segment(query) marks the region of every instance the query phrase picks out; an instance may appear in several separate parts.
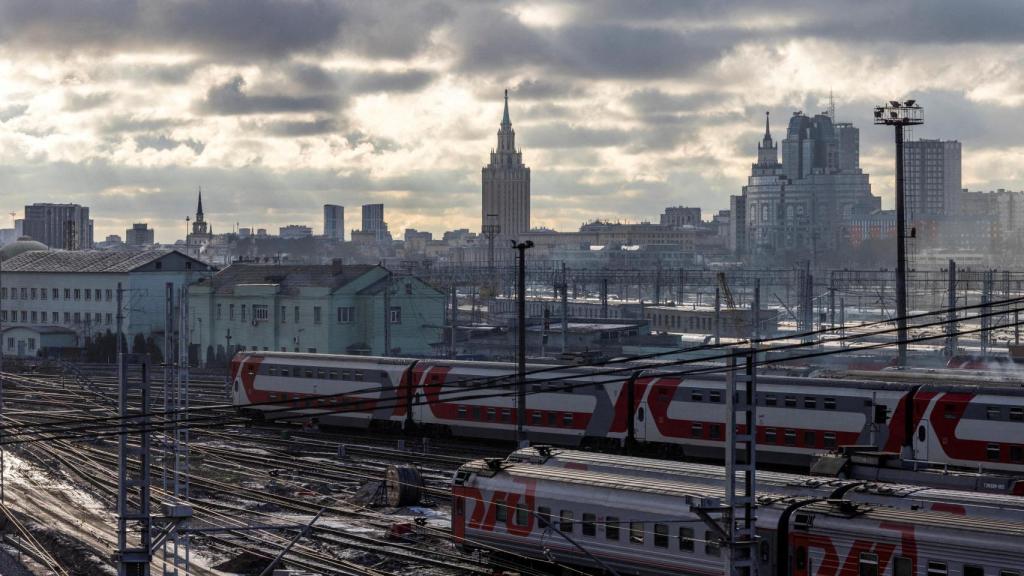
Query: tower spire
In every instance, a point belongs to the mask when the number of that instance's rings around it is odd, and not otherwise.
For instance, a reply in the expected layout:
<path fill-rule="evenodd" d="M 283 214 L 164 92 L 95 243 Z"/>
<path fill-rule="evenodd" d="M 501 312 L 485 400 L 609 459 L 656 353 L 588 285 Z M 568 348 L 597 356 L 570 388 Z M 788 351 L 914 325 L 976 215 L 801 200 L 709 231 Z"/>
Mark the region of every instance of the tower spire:
<path fill-rule="evenodd" d="M 769 139 L 771 138 L 770 131 L 770 125 L 769 121 L 770 117 L 770 111 L 766 111 L 765 138 L 765 139 Z"/>
<path fill-rule="evenodd" d="M 504 112 L 502 122 L 502 126 L 508 126 L 511 124 L 509 115 L 508 100 L 508 91 L 509 90 L 505 89 L 504 94 Z"/>
<path fill-rule="evenodd" d="M 198 203 L 196 215 L 196 220 L 200 222 L 203 221 L 203 211 L 202 202 L 201 185 L 198 190 Z"/>

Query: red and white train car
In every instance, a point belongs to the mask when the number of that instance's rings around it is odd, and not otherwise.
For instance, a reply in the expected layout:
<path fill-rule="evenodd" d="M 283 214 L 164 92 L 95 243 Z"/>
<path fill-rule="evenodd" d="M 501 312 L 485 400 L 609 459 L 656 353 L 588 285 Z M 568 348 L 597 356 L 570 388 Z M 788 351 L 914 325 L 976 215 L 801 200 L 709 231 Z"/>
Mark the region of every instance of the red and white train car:
<path fill-rule="evenodd" d="M 462 467 L 453 481 L 452 531 L 460 547 L 525 556 L 540 564 L 600 568 L 593 558 L 623 574 L 638 576 L 666 575 L 714 576 L 723 574 L 725 550 L 715 531 L 703 523 L 693 509 L 722 499 L 721 488 L 672 480 L 494 461 L 474 461 Z M 760 541 L 757 550 L 758 574 L 783 576 L 1024 576 L 1024 523 L 970 518 L 940 512 L 860 506 L 848 501 L 765 496 L 759 499 L 756 526 Z M 567 535 L 574 544 L 554 531 Z"/>
<path fill-rule="evenodd" d="M 845 445 L 870 446 L 917 460 L 1024 474 L 1024 389 L 1004 382 L 981 386 L 902 379 L 896 382 L 856 379 L 760 376 L 758 380 L 758 457 L 761 462 L 804 465 L 816 454 Z M 269 418 L 314 418 L 325 424 L 359 427 L 424 427 L 471 438 L 513 439 L 517 418 L 514 366 L 502 363 L 263 352 L 239 352 L 231 362 L 235 404 L 239 409 Z M 526 431 L 531 442 L 565 446 L 642 445 L 654 452 L 719 458 L 724 449 L 724 376 L 711 374 L 680 377 L 669 368 L 615 366 L 623 371 L 608 375 L 608 368 L 533 366 L 528 371 L 545 370 L 527 377 Z"/>

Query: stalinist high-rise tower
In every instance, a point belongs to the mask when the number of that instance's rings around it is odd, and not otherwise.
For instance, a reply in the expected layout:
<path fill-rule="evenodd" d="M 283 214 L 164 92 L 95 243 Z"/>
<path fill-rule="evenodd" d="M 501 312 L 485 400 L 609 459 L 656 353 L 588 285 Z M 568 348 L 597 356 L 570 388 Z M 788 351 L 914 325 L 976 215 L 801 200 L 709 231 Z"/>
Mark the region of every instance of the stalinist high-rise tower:
<path fill-rule="evenodd" d="M 516 239 L 518 235 L 530 231 L 530 169 L 522 163 L 522 152 L 515 148 L 515 133 L 511 125 L 508 106 L 508 95 L 506 89 L 503 118 L 497 136 L 497 149 L 492 149 L 490 156 L 490 163 L 482 169 L 482 211 L 481 231 L 486 235 L 489 226 L 498 225 L 497 237 L 501 240 Z"/>

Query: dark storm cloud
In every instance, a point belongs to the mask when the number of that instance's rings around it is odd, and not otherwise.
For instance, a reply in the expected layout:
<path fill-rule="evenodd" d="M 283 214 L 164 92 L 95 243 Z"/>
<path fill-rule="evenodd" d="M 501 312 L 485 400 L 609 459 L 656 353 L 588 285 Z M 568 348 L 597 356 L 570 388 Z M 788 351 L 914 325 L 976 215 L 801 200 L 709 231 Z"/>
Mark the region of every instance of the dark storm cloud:
<path fill-rule="evenodd" d="M 318 112 L 335 110 L 339 104 L 337 96 L 328 94 L 306 95 L 292 95 L 280 93 L 250 94 L 243 90 L 246 81 L 240 76 L 236 76 L 225 83 L 211 87 L 199 107 L 203 112 L 220 115 L 240 115 L 297 112 Z"/>
<path fill-rule="evenodd" d="M 125 133 L 146 132 L 154 132 L 187 124 L 184 120 L 165 118 L 138 118 L 127 116 L 112 116 L 103 122 L 100 126 L 100 131 L 108 135 Z"/>
<path fill-rule="evenodd" d="M 432 82 L 436 77 L 436 73 L 420 70 L 411 70 L 406 72 L 390 73 L 380 73 L 360 74 L 352 76 L 352 90 L 357 93 L 390 92 L 411 92 L 419 90 Z"/>
<path fill-rule="evenodd" d="M 262 128 L 266 133 L 273 136 L 288 137 L 315 136 L 336 133 L 343 128 L 340 122 L 334 118 L 326 117 L 308 121 L 276 121 L 266 123 Z"/>
<path fill-rule="evenodd" d="M 65 103 L 64 108 L 69 111 L 78 112 L 89 110 L 100 107 L 110 102 L 112 98 L 112 94 L 108 93 L 98 93 L 80 94 L 72 92 L 65 93 Z"/>
<path fill-rule="evenodd" d="M 598 129 L 572 126 L 563 124 L 546 124 L 548 125 L 530 126 L 528 139 L 530 148 L 570 148 L 583 147 L 587 148 L 617 146 L 628 142 L 631 136 L 629 131 L 614 129 Z"/>
<path fill-rule="evenodd" d="M 567 81 L 547 79 L 530 79 L 521 81 L 509 89 L 511 96 L 516 99 L 550 101 L 584 96 L 586 92 L 582 87 Z"/>
<path fill-rule="evenodd" d="M 15 104 L 0 108 L 0 122 L 6 122 L 12 119 L 23 115 L 27 110 L 29 105 Z"/>
<path fill-rule="evenodd" d="M 204 143 L 194 139 L 178 140 L 171 138 L 166 135 L 161 134 L 159 135 L 138 135 L 134 138 L 137 145 L 138 149 L 142 150 L 147 148 L 151 148 L 160 151 L 174 149 L 183 145 L 193 150 L 196 155 L 200 155 L 206 147 Z"/>

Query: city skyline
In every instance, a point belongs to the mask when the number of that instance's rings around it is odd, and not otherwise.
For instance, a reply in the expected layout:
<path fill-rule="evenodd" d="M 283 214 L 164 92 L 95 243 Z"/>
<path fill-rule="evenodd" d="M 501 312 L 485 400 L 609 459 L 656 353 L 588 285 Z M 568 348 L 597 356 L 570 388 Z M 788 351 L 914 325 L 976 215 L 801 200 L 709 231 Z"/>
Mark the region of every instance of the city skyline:
<path fill-rule="evenodd" d="M 532 224 L 570 231 L 591 218 L 655 219 L 665 206 L 697 205 L 711 215 L 741 191 L 761 137 L 763 112 L 770 109 L 781 125 L 796 110 L 812 115 L 827 108 L 830 89 L 838 98 L 837 119 L 861 126 L 861 163 L 886 208 L 892 207 L 892 135 L 868 125 L 872 106 L 891 97 L 914 96 L 925 106 L 928 120 L 913 136 L 963 142 L 963 185 L 970 189 L 1023 188 L 1020 159 L 1024 152 L 1013 130 L 1021 110 L 1019 64 L 1024 52 L 1014 41 L 1012 5 L 991 2 L 929 10 L 909 2 L 866 5 L 854 13 L 823 13 L 800 1 L 773 5 L 769 15 L 756 3 L 679 6 L 672 4 L 535 2 L 500 5 L 294 3 L 258 2 L 222 9 L 199 3 L 91 3 L 60 11 L 44 2 L 0 2 L 0 179 L 5 213 L 35 202 L 69 202 L 91 207 L 96 239 L 123 232 L 134 221 L 149 222 L 161 243 L 180 238 L 198 186 L 205 188 L 210 219 L 222 232 L 234 225 L 268 227 L 318 223 L 323 204 L 386 204 L 392 230 L 478 228 L 480 212 L 479 174 L 501 119 L 503 91 L 507 86 L 520 145 L 530 161 Z"/>

